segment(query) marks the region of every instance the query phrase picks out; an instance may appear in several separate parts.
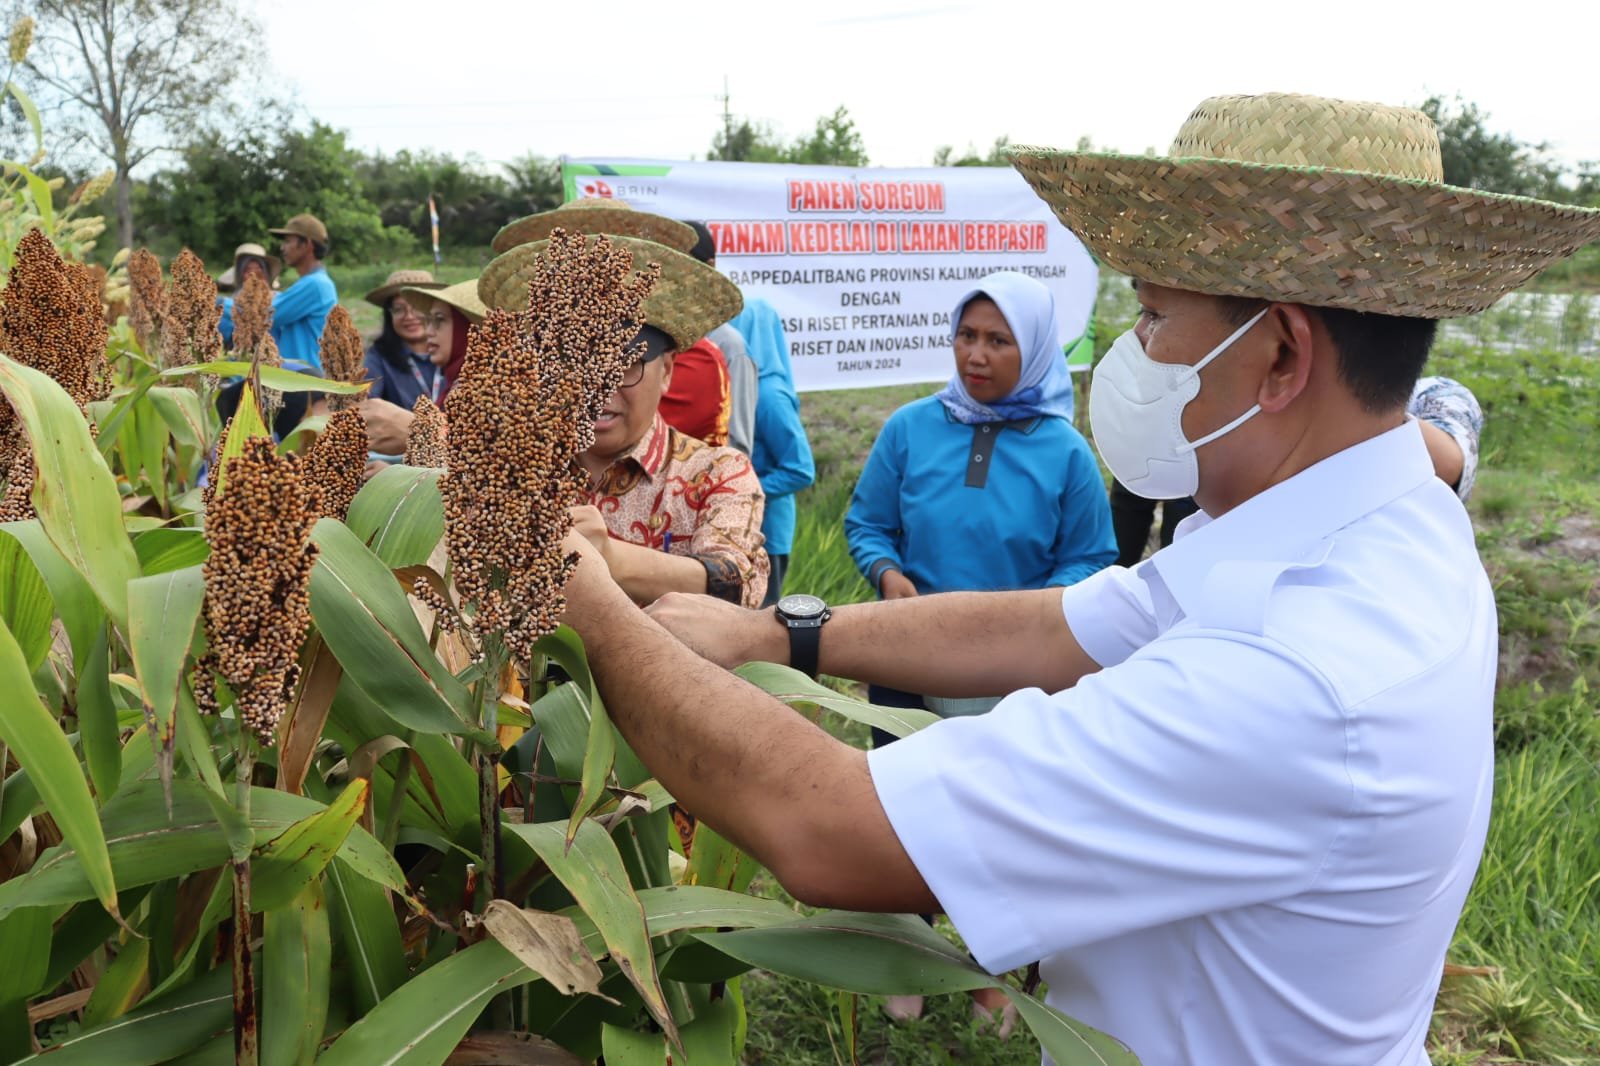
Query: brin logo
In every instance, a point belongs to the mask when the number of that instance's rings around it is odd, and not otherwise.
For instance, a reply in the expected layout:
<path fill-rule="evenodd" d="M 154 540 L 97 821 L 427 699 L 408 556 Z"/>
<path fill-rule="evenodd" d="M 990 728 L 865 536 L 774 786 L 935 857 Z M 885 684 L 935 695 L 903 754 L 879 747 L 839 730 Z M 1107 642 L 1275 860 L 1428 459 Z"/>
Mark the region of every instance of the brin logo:
<path fill-rule="evenodd" d="M 582 189 L 585 198 L 613 198 L 613 193 L 609 185 L 598 177 L 583 184 Z"/>

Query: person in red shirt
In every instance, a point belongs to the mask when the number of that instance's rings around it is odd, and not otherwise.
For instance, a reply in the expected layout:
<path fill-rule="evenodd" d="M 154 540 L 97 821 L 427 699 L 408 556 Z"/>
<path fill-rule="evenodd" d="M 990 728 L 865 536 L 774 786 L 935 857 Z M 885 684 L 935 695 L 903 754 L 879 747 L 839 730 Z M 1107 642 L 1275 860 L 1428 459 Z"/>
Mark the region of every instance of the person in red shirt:
<path fill-rule="evenodd" d="M 660 399 L 659 413 L 667 424 L 681 432 L 715 446 L 727 445 L 731 408 L 731 392 L 728 366 L 723 352 L 706 337 L 677 354 L 670 386 Z"/>

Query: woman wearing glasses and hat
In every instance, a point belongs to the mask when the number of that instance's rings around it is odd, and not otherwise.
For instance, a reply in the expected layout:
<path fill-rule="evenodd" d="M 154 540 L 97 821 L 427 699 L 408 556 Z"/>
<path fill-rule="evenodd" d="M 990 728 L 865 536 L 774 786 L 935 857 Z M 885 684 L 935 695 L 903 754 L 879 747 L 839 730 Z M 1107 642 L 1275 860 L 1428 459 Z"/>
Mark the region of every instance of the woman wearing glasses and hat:
<path fill-rule="evenodd" d="M 362 409 L 367 425 L 370 451 L 385 457 L 403 455 L 414 417 L 412 409 L 417 399 L 424 396 L 441 406 L 465 359 L 469 327 L 483 320 L 486 309 L 477 293 L 478 279 L 436 289 L 430 279 L 428 283 L 406 285 L 397 289 L 393 301 L 403 301 L 407 310 L 420 318 L 424 340 L 425 366 L 414 360 L 405 377 L 392 373 L 387 361 L 383 366 L 384 379 L 374 378 L 373 395 L 363 402 Z M 396 389 L 393 395 L 379 394 L 379 387 Z M 372 360 L 369 352 L 368 371 L 372 375 Z M 409 395 L 409 404 L 400 402 Z"/>
<path fill-rule="evenodd" d="M 432 291 L 444 288 L 443 282 L 436 282 L 427 270 L 402 270 L 391 273 L 383 284 L 366 295 L 366 301 L 382 310 L 382 331 L 366 352 L 365 363 L 368 378 L 372 383 L 367 397 L 384 400 L 409 411 L 419 396 L 432 394 L 435 368 L 428 354 L 428 323 L 426 313 L 403 289 Z"/>

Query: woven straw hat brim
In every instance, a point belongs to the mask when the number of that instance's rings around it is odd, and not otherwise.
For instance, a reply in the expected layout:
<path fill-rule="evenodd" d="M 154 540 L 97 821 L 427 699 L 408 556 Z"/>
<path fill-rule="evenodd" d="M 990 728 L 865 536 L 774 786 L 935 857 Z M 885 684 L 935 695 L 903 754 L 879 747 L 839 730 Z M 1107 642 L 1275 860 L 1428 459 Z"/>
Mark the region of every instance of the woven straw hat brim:
<path fill-rule="evenodd" d="M 268 267 L 269 281 L 275 283 L 282 269 L 282 260 L 277 256 L 270 253 L 260 244 L 248 242 L 237 247 L 233 257 L 233 264 L 225 273 L 232 283 L 237 277 L 236 270 L 238 261 L 245 256 L 254 256 L 265 261 Z M 221 280 L 219 275 L 219 285 Z"/>
<path fill-rule="evenodd" d="M 391 277 L 391 280 L 369 292 L 364 297 L 365 301 L 381 308 L 404 289 L 431 290 L 446 288 L 446 283 L 432 280 L 423 280 L 419 277 L 396 280 Z M 426 275 L 426 272 L 405 272 L 415 274 Z"/>
<path fill-rule="evenodd" d="M 607 234 L 612 243 L 629 249 L 636 271 L 643 271 L 652 263 L 660 264 L 661 274 L 652 293 L 643 304 L 644 322 L 668 334 L 679 352 L 693 346 L 714 329 L 738 315 L 744 306 L 741 291 L 720 272 L 685 254 L 652 242 Z M 533 276 L 536 260 L 548 245 L 548 240 L 518 246 L 492 260 L 479 280 L 479 294 L 486 306 L 513 311 L 525 310 L 528 299 L 528 285 Z"/>
<path fill-rule="evenodd" d="M 436 302 L 443 303 L 459 311 L 473 324 L 481 323 L 487 312 L 487 308 L 479 297 L 478 290 L 479 279 L 473 279 L 448 286 L 404 286 L 398 290 L 397 295 L 405 295 L 422 313 L 427 313 Z"/>
<path fill-rule="evenodd" d="M 523 244 L 548 239 L 556 228 L 588 235 L 604 234 L 642 239 L 686 253 L 695 247 L 699 237 L 691 227 L 677 220 L 623 206 L 600 206 L 591 201 L 583 201 L 584 207 L 566 206 L 515 220 L 501 229 L 492 241 L 491 248 L 497 255 Z"/>
<path fill-rule="evenodd" d="M 1428 182 L 1326 168 L 1257 164 L 1210 158 L 1170 158 L 1077 152 L 1020 146 L 1010 150 L 1011 162 L 1067 228 L 1106 264 L 1137 279 L 1189 291 L 1424 318 L 1456 317 L 1482 311 L 1547 267 L 1600 237 L 1600 211 Z"/>

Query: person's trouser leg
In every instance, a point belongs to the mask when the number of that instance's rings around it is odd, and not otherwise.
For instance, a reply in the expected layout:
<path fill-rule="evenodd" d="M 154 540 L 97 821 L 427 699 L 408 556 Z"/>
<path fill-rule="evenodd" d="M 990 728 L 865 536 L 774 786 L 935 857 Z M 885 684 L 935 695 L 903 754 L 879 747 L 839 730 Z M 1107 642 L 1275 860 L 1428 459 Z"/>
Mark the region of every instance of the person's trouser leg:
<path fill-rule="evenodd" d="M 885 686 L 868 685 L 868 702 L 878 706 L 899 708 L 926 709 L 922 696 Z M 872 747 L 877 748 L 885 746 L 899 739 L 889 732 L 872 727 Z"/>
<path fill-rule="evenodd" d="M 1199 510 L 1192 497 L 1175 500 L 1162 501 L 1162 517 L 1159 546 L 1166 547 L 1172 543 L 1176 526 L 1185 518 Z"/>
<path fill-rule="evenodd" d="M 782 588 L 788 567 L 790 557 L 788 553 L 780 555 L 769 555 L 771 566 L 766 595 L 762 607 L 770 607 L 775 605 L 782 595 Z"/>
<path fill-rule="evenodd" d="M 1117 565 L 1129 567 L 1138 563 L 1144 556 L 1155 514 L 1156 501 L 1147 499 L 1132 492 L 1114 479 L 1109 494 L 1114 534 L 1118 549 Z"/>

